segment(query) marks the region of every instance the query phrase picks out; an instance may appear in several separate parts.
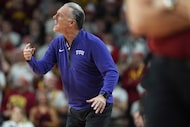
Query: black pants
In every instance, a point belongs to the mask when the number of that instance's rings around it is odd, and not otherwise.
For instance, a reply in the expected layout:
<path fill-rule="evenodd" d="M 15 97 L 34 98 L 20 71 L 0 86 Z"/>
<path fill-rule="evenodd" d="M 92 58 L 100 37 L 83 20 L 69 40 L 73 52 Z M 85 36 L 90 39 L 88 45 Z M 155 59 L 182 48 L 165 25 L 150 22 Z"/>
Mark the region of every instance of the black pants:
<path fill-rule="evenodd" d="M 142 82 L 142 84 L 147 91 L 146 95 L 143 99 L 143 103 L 145 118 L 145 127 L 187 127 L 190 122 L 190 60 L 177 60 L 159 57 L 154 57 L 152 60 L 151 65 L 148 71 L 144 76 Z"/>
<path fill-rule="evenodd" d="M 72 108 L 70 108 L 67 120 L 67 124 L 66 127 L 98 127 L 96 126 L 101 127 L 108 127 L 108 126 L 110 122 L 111 115 L 113 104 L 107 104 L 105 109 L 104 110 L 102 114 L 96 114 L 94 110 L 92 108 L 81 110 L 76 110 Z"/>

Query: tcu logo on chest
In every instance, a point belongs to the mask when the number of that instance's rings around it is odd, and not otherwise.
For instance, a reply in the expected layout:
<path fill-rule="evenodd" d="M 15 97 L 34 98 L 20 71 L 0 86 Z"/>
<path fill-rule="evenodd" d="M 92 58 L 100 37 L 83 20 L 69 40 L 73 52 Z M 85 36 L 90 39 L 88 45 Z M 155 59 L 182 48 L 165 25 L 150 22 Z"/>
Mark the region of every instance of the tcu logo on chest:
<path fill-rule="evenodd" d="M 84 55 L 85 53 L 85 51 L 81 50 L 76 50 L 76 55 Z"/>

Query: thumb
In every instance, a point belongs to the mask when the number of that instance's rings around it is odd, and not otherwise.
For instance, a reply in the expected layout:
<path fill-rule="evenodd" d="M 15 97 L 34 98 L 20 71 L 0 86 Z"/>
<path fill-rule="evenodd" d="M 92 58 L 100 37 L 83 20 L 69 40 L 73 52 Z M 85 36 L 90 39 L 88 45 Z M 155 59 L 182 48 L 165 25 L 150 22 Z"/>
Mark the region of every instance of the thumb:
<path fill-rule="evenodd" d="M 35 48 L 32 48 L 32 54 L 34 54 L 35 50 Z"/>

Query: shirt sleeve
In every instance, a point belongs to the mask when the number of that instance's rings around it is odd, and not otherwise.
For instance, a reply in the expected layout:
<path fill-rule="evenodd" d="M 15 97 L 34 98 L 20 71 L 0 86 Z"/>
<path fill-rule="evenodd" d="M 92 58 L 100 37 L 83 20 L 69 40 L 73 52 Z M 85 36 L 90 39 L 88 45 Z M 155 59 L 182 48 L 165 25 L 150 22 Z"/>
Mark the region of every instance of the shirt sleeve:
<path fill-rule="evenodd" d="M 103 86 L 99 92 L 100 94 L 106 92 L 108 94 L 112 94 L 114 88 L 118 81 L 119 74 L 118 73 L 116 66 L 110 53 L 104 43 L 99 39 L 97 39 L 96 42 L 93 42 L 92 55 L 95 63 L 98 69 L 101 73 L 103 76 L 104 82 Z"/>
<path fill-rule="evenodd" d="M 32 58 L 29 62 L 28 60 L 28 63 L 29 65 L 34 72 L 39 75 L 42 75 L 48 72 L 55 64 L 57 60 L 56 59 L 56 50 L 55 48 L 56 40 L 53 40 L 50 44 L 47 50 L 42 58 L 43 59 L 37 60 L 33 55 Z"/>

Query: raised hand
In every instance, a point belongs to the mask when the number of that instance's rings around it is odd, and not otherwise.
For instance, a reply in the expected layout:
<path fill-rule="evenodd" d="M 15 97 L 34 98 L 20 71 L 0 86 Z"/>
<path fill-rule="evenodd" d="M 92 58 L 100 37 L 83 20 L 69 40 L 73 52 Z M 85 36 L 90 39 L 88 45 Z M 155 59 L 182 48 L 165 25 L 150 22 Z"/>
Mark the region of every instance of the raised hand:
<path fill-rule="evenodd" d="M 30 45 L 30 43 L 26 44 L 26 45 L 23 51 L 23 54 L 26 61 L 30 61 L 33 54 L 34 54 L 35 48 L 31 48 Z"/>

